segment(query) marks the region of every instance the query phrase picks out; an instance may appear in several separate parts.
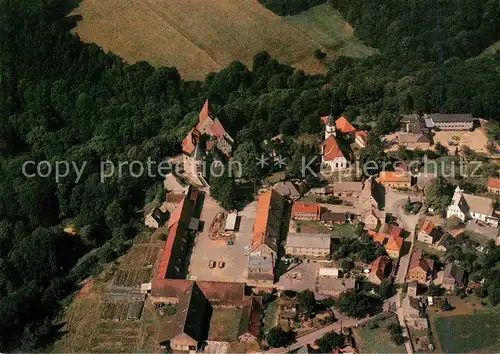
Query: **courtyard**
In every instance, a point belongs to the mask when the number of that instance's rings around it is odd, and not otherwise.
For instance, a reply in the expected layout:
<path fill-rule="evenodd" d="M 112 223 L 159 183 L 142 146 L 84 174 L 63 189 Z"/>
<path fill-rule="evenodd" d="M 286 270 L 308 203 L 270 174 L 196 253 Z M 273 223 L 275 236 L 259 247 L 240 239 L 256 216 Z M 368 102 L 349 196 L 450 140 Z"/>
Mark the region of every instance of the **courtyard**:
<path fill-rule="evenodd" d="M 202 224 L 203 230 L 197 235 L 193 251 L 191 256 L 188 279 L 206 281 L 239 282 L 245 282 L 247 278 L 248 256 L 245 247 L 251 246 L 253 225 L 256 212 L 256 202 L 249 203 L 242 211 L 238 213 L 240 219 L 239 228 L 235 235 L 234 244 L 228 245 L 225 240 L 211 240 L 209 237 L 209 226 L 219 212 L 224 209 L 207 194 L 205 198 L 200 220 Z M 224 262 L 224 267 L 220 268 L 217 266 L 213 268 L 209 268 L 209 261 Z"/>

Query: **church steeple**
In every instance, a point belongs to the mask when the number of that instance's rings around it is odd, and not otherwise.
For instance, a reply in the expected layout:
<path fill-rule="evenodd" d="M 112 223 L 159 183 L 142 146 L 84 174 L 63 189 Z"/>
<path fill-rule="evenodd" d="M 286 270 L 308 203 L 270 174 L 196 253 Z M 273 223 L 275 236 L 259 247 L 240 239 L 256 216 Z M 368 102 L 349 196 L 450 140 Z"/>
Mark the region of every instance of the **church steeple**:
<path fill-rule="evenodd" d="M 333 116 L 331 115 L 329 115 L 326 120 L 325 127 L 325 140 L 331 136 L 333 135 L 335 138 L 336 134 L 336 129 L 335 120 Z"/>

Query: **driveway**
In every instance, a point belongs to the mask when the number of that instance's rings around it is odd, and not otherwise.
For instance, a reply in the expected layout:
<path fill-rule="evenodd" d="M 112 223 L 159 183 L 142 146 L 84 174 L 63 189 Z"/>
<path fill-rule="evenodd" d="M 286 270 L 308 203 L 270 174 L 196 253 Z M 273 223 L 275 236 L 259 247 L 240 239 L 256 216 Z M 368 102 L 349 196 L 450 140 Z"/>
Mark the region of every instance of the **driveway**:
<path fill-rule="evenodd" d="M 320 263 L 315 263 L 311 262 L 309 263 L 303 262 L 299 264 L 294 263 L 290 264 L 285 272 L 280 276 L 279 281 L 274 285 L 280 290 L 291 290 L 299 292 L 307 289 L 315 291 L 316 285 L 316 281 L 318 269 L 321 267 Z"/>
<path fill-rule="evenodd" d="M 397 192 L 386 188 L 385 205 L 385 209 L 386 213 L 390 213 L 396 217 L 399 225 L 407 231 L 411 233 L 415 230 L 417 224 L 420 217 L 420 213 L 416 215 L 408 214 L 404 214 L 404 206 L 408 199 L 409 195 L 401 192 Z M 410 196 L 410 201 L 412 202 L 421 201 L 421 197 L 417 196 Z"/>

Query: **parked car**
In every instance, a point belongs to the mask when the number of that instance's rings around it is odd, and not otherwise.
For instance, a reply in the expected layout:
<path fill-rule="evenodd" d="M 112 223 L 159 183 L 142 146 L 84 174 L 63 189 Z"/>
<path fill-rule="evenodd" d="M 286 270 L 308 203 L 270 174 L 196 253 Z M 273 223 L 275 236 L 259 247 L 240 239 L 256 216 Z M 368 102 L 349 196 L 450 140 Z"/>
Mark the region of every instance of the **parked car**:
<path fill-rule="evenodd" d="M 230 240 L 228 241 L 227 241 L 226 245 L 234 245 L 234 241 Z"/>
<path fill-rule="evenodd" d="M 225 262 L 223 261 L 219 261 L 218 263 L 218 267 L 221 268 L 223 268 L 225 266 Z"/>
<path fill-rule="evenodd" d="M 216 262 L 212 260 L 210 261 L 209 262 L 209 268 L 214 268 L 216 266 Z"/>

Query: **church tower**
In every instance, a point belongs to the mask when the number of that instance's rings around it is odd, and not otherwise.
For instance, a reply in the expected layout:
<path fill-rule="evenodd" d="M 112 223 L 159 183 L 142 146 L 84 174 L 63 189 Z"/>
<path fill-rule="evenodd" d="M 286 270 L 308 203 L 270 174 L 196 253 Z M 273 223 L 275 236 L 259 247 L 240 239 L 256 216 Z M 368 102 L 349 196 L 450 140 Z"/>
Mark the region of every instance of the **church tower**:
<path fill-rule="evenodd" d="M 336 134 L 336 126 L 334 117 L 331 115 L 330 114 L 327 118 L 325 125 L 325 140 L 329 137 L 333 135 L 335 138 Z"/>

